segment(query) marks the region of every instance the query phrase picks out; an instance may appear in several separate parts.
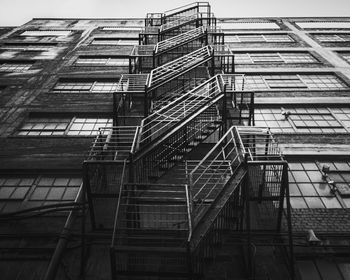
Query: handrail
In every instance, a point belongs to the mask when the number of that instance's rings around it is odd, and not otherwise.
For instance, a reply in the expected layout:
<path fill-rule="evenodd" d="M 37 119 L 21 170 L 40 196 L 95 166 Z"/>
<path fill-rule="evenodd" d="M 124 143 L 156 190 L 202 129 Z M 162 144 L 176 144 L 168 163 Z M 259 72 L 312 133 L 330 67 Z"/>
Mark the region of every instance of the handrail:
<path fill-rule="evenodd" d="M 189 227 L 189 232 L 187 241 L 190 242 L 192 235 L 192 220 L 191 211 L 192 211 L 191 207 L 192 201 L 190 199 L 189 191 L 188 186 L 186 183 L 185 187 L 186 193 L 187 207 L 187 211 Z"/>
<path fill-rule="evenodd" d="M 159 29 L 160 33 L 167 31 L 172 28 L 180 27 L 181 26 L 185 24 L 194 20 L 196 20 L 202 16 L 202 14 L 200 13 L 194 13 L 194 14 L 184 17 L 181 18 L 162 25 L 161 25 Z"/>
<path fill-rule="evenodd" d="M 187 4 L 179 7 L 164 11 L 164 14 L 175 11 L 176 10 L 184 9 L 191 6 L 195 6 L 194 7 L 199 5 L 199 3 L 205 3 L 209 5 L 209 2 L 194 2 Z M 174 14 L 169 14 L 171 15 L 166 15 L 169 16 Z"/>
<path fill-rule="evenodd" d="M 203 165 L 203 164 L 215 150 L 218 147 L 222 144 L 220 140 L 219 142 L 217 142 L 214 146 L 206 155 L 189 174 L 190 176 L 193 175 L 194 172 L 197 171 L 198 168 Z M 222 137 L 221 139 L 223 139 L 227 137 L 230 132 L 230 130 L 228 130 Z"/>
<path fill-rule="evenodd" d="M 177 76 L 184 74 L 194 66 L 198 64 L 203 64 L 211 58 L 212 54 L 212 49 L 210 46 L 206 46 L 183 56 L 167 63 L 152 70 L 150 74 L 149 79 L 148 87 L 153 88 L 159 86 L 163 84 L 167 81 L 167 79 L 174 75 Z"/>
<path fill-rule="evenodd" d="M 173 48 L 179 45 L 181 45 L 185 44 L 189 41 L 198 37 L 204 34 L 204 25 L 200 27 L 196 28 L 189 31 L 170 38 L 159 42 L 155 45 L 155 54 L 158 54 L 160 51 L 163 52 L 171 48 Z"/>
<path fill-rule="evenodd" d="M 120 185 L 119 192 L 115 217 L 113 231 L 112 237 L 112 241 L 111 245 L 113 248 L 115 240 L 116 237 L 117 223 L 119 215 L 119 211 L 121 200 L 122 193 L 122 189 L 124 184 L 124 178 L 127 162 L 127 160 L 124 160 L 123 168 L 122 173 Z"/>
<path fill-rule="evenodd" d="M 203 106 L 208 102 L 217 96 L 222 93 L 218 84 L 217 76 L 215 76 L 208 80 L 194 89 L 165 106 L 161 109 L 157 111 L 150 115 L 142 121 L 142 135 L 146 135 L 141 138 L 141 143 L 146 141 L 150 139 L 155 135 L 159 134 L 163 130 L 168 128 L 172 126 L 171 122 L 177 122 L 193 113 L 193 110 Z M 204 88 L 208 85 L 212 85 L 215 80 L 216 88 L 211 91 Z M 207 94 L 202 94 L 203 88 Z M 163 125 L 158 126 L 161 122 Z M 150 127 L 146 127 L 153 123 Z"/>

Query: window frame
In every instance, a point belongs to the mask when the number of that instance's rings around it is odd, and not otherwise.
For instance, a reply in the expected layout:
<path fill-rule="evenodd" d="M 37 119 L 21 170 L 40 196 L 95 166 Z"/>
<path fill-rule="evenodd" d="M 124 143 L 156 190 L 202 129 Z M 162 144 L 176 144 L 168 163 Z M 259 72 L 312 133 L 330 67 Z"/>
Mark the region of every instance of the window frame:
<path fill-rule="evenodd" d="M 302 159 L 298 160 L 288 160 L 289 165 L 288 170 L 289 176 L 290 196 L 292 209 L 350 209 L 350 203 L 348 204 L 344 201 L 344 197 L 342 197 L 336 192 L 332 192 L 332 177 L 330 176 L 328 181 L 323 175 L 322 168 L 324 163 L 329 163 L 333 164 L 340 162 L 345 162 L 348 166 L 349 170 L 345 172 L 350 173 L 350 162 L 345 160 L 340 160 L 334 159 L 330 161 L 318 159 L 316 160 L 305 160 Z M 312 206 L 312 198 L 317 198 L 323 207 L 316 207 Z M 299 180 L 295 177 L 297 173 L 303 173 L 301 175 L 306 175 L 306 180 Z M 304 201 L 299 206 L 304 203 L 303 207 L 293 207 L 294 201 Z M 311 164 L 317 168 L 305 167 Z M 319 176 L 320 181 L 312 178 Z M 328 202 L 327 198 L 333 200 L 333 202 Z M 350 186 L 350 181 L 347 185 Z M 337 205 L 337 207 L 331 207 L 333 206 Z M 331 170 L 330 175 L 332 173 L 332 168 Z M 294 166 L 294 168 L 290 167 Z"/>
<path fill-rule="evenodd" d="M 56 81 L 51 90 L 52 93 L 57 94 L 83 94 L 87 93 L 96 94 L 112 94 L 117 90 L 120 78 L 120 77 L 114 79 L 82 79 L 76 78 L 78 79 L 61 78 Z M 109 86 L 111 89 L 107 91 L 96 90 L 97 87 L 103 87 L 103 84 L 110 84 Z M 79 87 L 84 87 L 83 89 L 79 89 Z M 66 89 L 63 87 L 69 87 Z M 60 86 L 61 88 L 56 88 Z"/>
<path fill-rule="evenodd" d="M 93 37 L 90 42 L 89 45 L 92 46 L 125 46 L 123 45 L 130 46 L 139 45 L 139 38 L 137 37 Z M 115 43 L 103 43 L 102 42 L 106 41 L 105 42 L 111 41 L 115 41 Z M 100 42 L 102 43 L 94 43 L 99 41 Z M 130 41 L 132 42 L 134 43 L 130 43 Z"/>
<path fill-rule="evenodd" d="M 0 194 L 4 188 L 11 188 L 13 189 L 8 197 L 2 196 L 0 199 L 0 212 L 13 212 L 11 211 L 3 211 L 8 207 L 12 210 L 11 206 L 14 203 L 20 207 L 24 206 L 27 207 L 35 207 L 45 205 L 48 203 L 57 203 L 76 202 L 81 192 L 83 182 L 82 177 L 79 171 L 55 170 L 36 171 L 30 170 L 24 170 L 20 172 L 16 172 L 0 171 Z M 49 188 L 44 199 L 32 199 L 33 195 L 35 195 L 36 190 L 42 188 Z M 60 198 L 61 199 L 49 198 L 49 194 L 51 194 L 55 188 L 64 189 Z M 49 186 L 40 185 L 41 180 L 45 178 L 50 178 L 53 183 Z M 21 196 L 13 197 L 13 196 L 18 189 L 25 189 Z M 9 180 L 14 181 L 10 184 L 5 184 Z M 66 181 L 66 185 L 62 184 L 62 179 Z M 27 182 L 22 183 L 22 180 L 26 180 L 31 182 Z"/>
<path fill-rule="evenodd" d="M 290 35 L 292 34 L 282 33 L 283 34 L 275 33 L 270 33 L 272 34 L 266 33 L 226 33 L 225 32 L 224 37 L 225 44 L 242 43 L 297 43 L 297 41 Z M 242 40 L 242 38 L 249 37 L 249 36 L 253 37 L 254 36 L 262 38 L 259 40 Z M 278 36 L 285 36 L 285 40 L 277 39 L 273 40 L 270 38 L 274 37 L 278 38 Z M 227 41 L 225 37 L 233 37 L 236 39 L 232 41 Z"/>
<path fill-rule="evenodd" d="M 271 131 L 276 134 L 288 134 L 292 133 L 303 134 L 348 134 L 350 133 L 350 108 L 346 107 L 335 107 L 335 108 L 327 106 L 318 107 L 311 104 L 309 106 L 296 104 L 293 106 L 278 106 L 269 107 L 263 106 L 256 109 L 255 122 L 257 126 L 270 127 Z M 295 123 L 299 121 L 305 123 L 309 121 L 317 123 L 317 121 L 330 121 L 331 123 L 335 122 L 339 125 L 331 125 L 331 124 L 323 126 L 299 126 Z M 319 120 L 322 118 L 312 118 L 312 115 L 322 116 L 323 120 Z M 310 116 L 308 117 L 302 118 L 302 116 Z M 328 120 L 325 116 L 330 116 Z"/>
<path fill-rule="evenodd" d="M 99 128 L 112 127 L 113 125 L 113 119 L 111 115 L 105 114 L 93 114 L 89 113 L 83 114 L 82 113 L 74 115 L 72 114 L 68 114 L 32 113 L 26 118 L 21 122 L 17 129 L 12 136 L 19 137 L 94 137 L 98 134 Z M 64 129 L 57 129 L 34 129 L 30 128 L 26 129 L 22 128 L 28 123 L 31 123 L 30 120 L 33 119 L 45 119 L 43 120 L 58 119 L 67 120 L 66 125 Z M 103 123 L 106 125 L 102 125 L 97 129 L 83 129 L 85 125 L 92 125 L 95 127 L 99 123 Z M 80 129 L 73 129 L 72 126 L 78 126 L 81 125 Z M 30 134 L 30 132 L 38 132 L 38 134 Z M 63 132 L 61 133 L 55 134 L 55 132 Z M 40 125 L 39 121 L 36 125 Z M 46 124 L 51 122 L 43 122 Z M 84 134 L 84 131 L 89 132 Z M 86 120 L 92 120 L 87 122 Z M 46 131 L 49 134 L 45 134 Z M 81 120 L 85 119 L 84 122 Z M 32 123 L 35 124 L 34 120 Z"/>
<path fill-rule="evenodd" d="M 292 73 L 250 73 L 245 75 L 245 82 L 246 88 L 255 91 L 259 91 L 276 90 L 280 91 L 303 90 L 312 91 L 337 90 L 335 91 L 344 90 L 348 90 L 349 86 L 344 80 L 334 73 L 318 73 L 320 72 L 312 73 Z M 287 87 L 289 86 L 283 87 L 283 86 L 272 88 L 269 85 L 266 81 L 266 79 L 278 80 L 277 77 L 281 77 L 281 81 L 286 80 L 295 80 L 299 79 L 307 87 Z M 329 82 L 330 79 L 333 79 L 332 83 Z M 273 78 L 274 75 L 277 78 Z M 290 77 L 294 76 L 294 78 Z M 335 86 L 328 86 L 333 85 Z M 263 87 L 260 86 L 263 85 Z"/>
<path fill-rule="evenodd" d="M 76 59 L 73 64 L 78 67 L 89 66 L 102 67 L 100 66 L 107 67 L 130 67 L 131 63 L 131 61 L 130 56 L 118 55 L 117 56 L 111 55 L 110 56 L 106 55 L 100 55 L 102 56 L 96 55 L 81 55 L 76 58 Z M 98 60 L 99 59 L 104 59 L 107 60 L 103 63 L 91 63 L 88 62 L 82 63 L 78 61 L 82 59 L 92 60 L 94 59 Z M 127 63 L 121 63 L 121 65 L 117 65 L 112 63 L 108 64 L 112 59 L 117 59 L 128 60 Z"/>

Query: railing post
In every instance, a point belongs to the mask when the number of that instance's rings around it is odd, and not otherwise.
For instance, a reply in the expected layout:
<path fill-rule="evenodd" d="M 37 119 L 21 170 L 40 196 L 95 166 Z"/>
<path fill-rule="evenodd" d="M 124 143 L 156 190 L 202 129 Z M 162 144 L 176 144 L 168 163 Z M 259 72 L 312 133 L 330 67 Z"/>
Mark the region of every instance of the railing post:
<path fill-rule="evenodd" d="M 291 218 L 291 212 L 290 197 L 289 188 L 288 167 L 288 163 L 285 163 L 283 167 L 283 171 L 285 188 L 286 203 L 287 215 L 287 219 L 288 231 L 289 239 L 290 259 L 290 267 L 291 279 L 294 280 L 295 278 L 295 264 L 294 253 L 293 234 Z"/>
<path fill-rule="evenodd" d="M 244 186 L 245 208 L 245 212 L 246 220 L 245 222 L 247 234 L 247 252 L 248 256 L 247 259 L 248 273 L 249 277 L 254 278 L 254 273 L 255 275 L 253 264 L 253 257 L 251 247 L 252 242 L 251 241 L 251 233 L 250 212 L 250 203 L 249 182 L 249 173 L 248 158 L 248 154 L 247 151 L 244 155 L 244 168 L 245 168 L 247 173 L 246 173 L 244 181 Z"/>
<path fill-rule="evenodd" d="M 80 271 L 80 277 L 81 279 L 85 279 L 85 274 L 86 254 L 86 224 L 85 226 L 86 220 L 86 198 L 88 191 L 89 188 L 90 190 L 88 171 L 88 167 L 86 163 L 83 163 L 83 176 L 82 197 L 82 205 L 81 238 L 81 250 Z M 91 196 L 89 200 L 89 196 L 88 194 L 88 199 L 90 211 L 90 215 L 92 228 L 96 228 L 95 223 L 94 210 L 92 206 Z"/>
<path fill-rule="evenodd" d="M 212 48 L 212 56 L 211 63 L 211 67 L 210 72 L 212 73 L 210 73 L 212 77 L 215 75 L 215 55 L 214 48 Z"/>
<path fill-rule="evenodd" d="M 226 133 L 227 129 L 227 95 L 226 84 L 224 84 L 223 87 L 224 94 L 223 99 L 223 109 L 222 107 L 223 115 L 223 125 L 224 133 Z"/>
<path fill-rule="evenodd" d="M 149 113 L 148 97 L 148 89 L 147 84 L 144 88 L 144 117 L 147 117 Z"/>
<path fill-rule="evenodd" d="M 186 245 L 187 249 L 186 247 L 187 253 L 187 258 L 188 274 L 188 280 L 192 280 L 193 278 L 193 274 L 192 257 L 190 245 L 190 241 L 187 241 Z"/>
<path fill-rule="evenodd" d="M 118 124 L 118 118 L 117 113 L 118 115 L 117 107 L 116 94 L 118 93 L 114 92 L 113 93 L 113 126 L 117 126 Z"/>
<path fill-rule="evenodd" d="M 129 173 L 128 175 L 129 179 L 129 183 L 131 183 L 135 181 L 134 174 L 134 164 L 133 155 L 130 151 L 129 156 Z"/>
<path fill-rule="evenodd" d="M 116 261 L 115 250 L 112 246 L 110 249 L 110 257 L 111 273 L 111 278 L 112 280 L 116 280 L 117 278 Z"/>

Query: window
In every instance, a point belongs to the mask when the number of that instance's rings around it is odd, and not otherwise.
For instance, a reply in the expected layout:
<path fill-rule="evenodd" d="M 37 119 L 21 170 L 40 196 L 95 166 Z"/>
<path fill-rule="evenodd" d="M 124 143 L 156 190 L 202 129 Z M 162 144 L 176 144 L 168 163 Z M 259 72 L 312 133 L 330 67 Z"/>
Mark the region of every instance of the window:
<path fill-rule="evenodd" d="M 350 52 L 343 52 L 339 53 L 339 55 L 349 63 L 350 63 Z"/>
<path fill-rule="evenodd" d="M 25 32 L 21 33 L 21 36 L 66 36 L 70 35 L 71 31 L 67 30 L 30 30 L 28 31 L 23 31 Z"/>
<path fill-rule="evenodd" d="M 219 26 L 223 29 L 280 29 L 280 28 L 276 23 L 272 22 L 233 22 L 221 21 L 223 22 L 218 22 Z"/>
<path fill-rule="evenodd" d="M 329 256 L 331 257 L 322 256 L 320 259 L 316 254 L 314 259 L 309 259 L 303 258 L 303 260 L 298 260 L 297 265 L 301 279 L 302 280 L 324 280 L 328 279 L 341 280 L 349 279 L 350 264 L 349 261 L 343 259 L 336 261 L 335 257 Z"/>
<path fill-rule="evenodd" d="M 24 200 L 31 186 L 34 182 L 35 178 L 29 177 L 4 177 L 0 176 L 0 200 Z"/>
<path fill-rule="evenodd" d="M 264 79 L 267 85 L 270 89 L 289 88 L 306 88 L 306 85 L 302 82 L 298 76 L 294 75 L 289 75 L 291 76 L 286 75 L 282 76 L 276 75 L 272 75 L 268 76 L 265 76 Z"/>
<path fill-rule="evenodd" d="M 257 53 L 251 52 L 253 53 L 235 53 L 235 62 L 238 64 L 248 64 L 271 63 L 281 64 L 294 63 L 314 63 L 318 61 L 309 53 L 295 52 L 286 53 L 282 52 L 265 52 L 267 53 L 262 52 Z"/>
<path fill-rule="evenodd" d="M 99 93 L 113 93 L 117 88 L 118 82 L 108 81 L 88 81 L 84 82 L 74 81 L 60 81 L 54 86 L 53 91 L 59 93 L 80 93 L 84 92 Z"/>
<path fill-rule="evenodd" d="M 76 60 L 75 64 L 81 66 L 89 65 L 100 66 L 129 66 L 129 58 L 122 57 L 94 56 L 81 56 Z"/>
<path fill-rule="evenodd" d="M 323 162 L 289 162 L 289 176 L 290 200 L 292 208 L 342 208 L 343 200 L 332 193 L 330 185 L 327 182 L 322 176 L 322 171 Z M 350 167 L 349 162 L 342 162 L 341 164 L 349 171 Z M 331 169 L 335 167 L 335 163 L 327 163 L 331 165 Z"/>
<path fill-rule="evenodd" d="M 225 35 L 225 43 L 236 43 L 243 42 L 241 43 L 248 42 L 294 42 L 294 41 L 289 35 L 285 34 L 240 34 L 238 35 Z"/>
<path fill-rule="evenodd" d="M 94 38 L 92 42 L 90 43 L 93 45 L 138 45 L 138 39 L 134 39 L 116 38 Z"/>
<path fill-rule="evenodd" d="M 319 22 L 296 22 L 296 26 L 297 24 L 300 28 L 311 29 L 350 29 L 350 22 L 344 22 L 346 21 L 341 22 L 331 21 L 323 21 Z"/>
<path fill-rule="evenodd" d="M 101 28 L 103 29 L 101 30 L 110 31 L 123 30 L 127 31 L 136 32 L 141 32 L 142 28 L 141 30 L 140 26 L 105 26 Z"/>
<path fill-rule="evenodd" d="M 341 33 L 337 34 L 312 34 L 315 39 L 321 42 L 349 42 L 350 40 L 350 34 L 348 33 Z"/>
<path fill-rule="evenodd" d="M 29 199 L 29 200 L 42 201 L 70 201 L 75 200 L 78 193 L 79 188 L 82 182 L 81 178 L 77 177 L 60 177 L 46 176 L 42 176 L 37 180 L 37 184 Z"/>
<path fill-rule="evenodd" d="M 9 72 L 20 73 L 25 72 L 30 69 L 30 68 L 33 64 L 34 63 L 22 62 L 0 62 L 0 72 Z"/>
<path fill-rule="evenodd" d="M 82 183 L 82 179 L 76 175 L 52 175 L 48 174 L 38 175 L 27 175 L 21 174 L 19 175 L 0 175 L 0 212 L 10 212 L 29 207 L 35 207 L 43 205 L 49 201 L 54 203 L 74 201 L 78 195 L 79 189 Z"/>
<path fill-rule="evenodd" d="M 272 132 L 277 133 L 347 133 L 350 128 L 350 108 L 274 108 L 273 109 L 261 108 L 255 110 L 255 122 L 256 126 L 270 127 Z"/>
<path fill-rule="evenodd" d="M 37 43 L 33 42 L 29 43 L 20 43 L 16 42 L 18 43 L 5 43 L 4 46 L 6 49 L 10 49 L 28 51 L 38 51 L 36 50 L 47 51 L 52 50 L 53 46 L 54 47 L 58 45 L 55 43 Z"/>
<path fill-rule="evenodd" d="M 31 117 L 25 121 L 25 122 L 19 130 L 17 135 L 26 136 L 55 136 L 59 135 L 78 136 L 89 136 L 96 135 L 99 128 L 104 127 L 108 127 L 112 126 L 112 119 L 103 117 L 95 117 L 97 118 L 90 117 L 86 118 L 76 117 L 67 118 L 41 117 Z"/>
<path fill-rule="evenodd" d="M 293 75 L 245 75 L 246 85 L 247 89 L 254 90 L 281 89 L 294 89 L 327 90 L 334 90 L 345 89 L 346 85 L 339 79 L 335 75 L 331 74 L 297 74 Z"/>

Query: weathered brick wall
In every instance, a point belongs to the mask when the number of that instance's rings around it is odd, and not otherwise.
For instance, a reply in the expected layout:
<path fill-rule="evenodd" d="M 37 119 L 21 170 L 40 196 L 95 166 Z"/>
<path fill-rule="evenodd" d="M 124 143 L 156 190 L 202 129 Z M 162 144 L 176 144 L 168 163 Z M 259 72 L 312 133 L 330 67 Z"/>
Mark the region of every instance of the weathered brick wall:
<path fill-rule="evenodd" d="M 313 229 L 315 233 L 320 232 L 335 233 L 350 232 L 350 209 L 292 209 L 292 221 L 293 231 L 296 232 L 300 231 L 305 232 L 310 229 Z"/>

